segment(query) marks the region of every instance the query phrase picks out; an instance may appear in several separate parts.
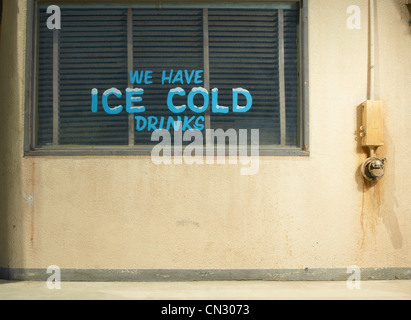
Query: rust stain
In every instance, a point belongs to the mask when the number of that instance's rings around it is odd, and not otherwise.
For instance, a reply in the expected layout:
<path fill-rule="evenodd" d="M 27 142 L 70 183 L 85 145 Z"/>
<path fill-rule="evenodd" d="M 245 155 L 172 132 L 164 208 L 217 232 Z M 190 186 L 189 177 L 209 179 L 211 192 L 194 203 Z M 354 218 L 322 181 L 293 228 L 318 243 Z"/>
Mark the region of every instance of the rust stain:
<path fill-rule="evenodd" d="M 364 223 L 365 205 L 365 191 L 366 193 L 365 186 L 365 182 L 363 179 L 363 184 L 362 201 L 361 218 L 361 227 L 363 235 L 362 241 L 361 248 L 363 248 L 365 239 L 365 232 Z"/>
<path fill-rule="evenodd" d="M 365 247 L 364 246 L 365 241 L 368 231 L 372 235 L 375 231 L 376 224 L 377 224 L 375 212 L 376 212 L 376 204 L 374 196 L 371 191 L 375 188 L 375 183 L 367 181 L 363 177 L 363 193 L 362 198 L 361 221 L 361 226 L 363 233 L 362 243 L 361 248 Z"/>
<path fill-rule="evenodd" d="M 376 226 L 380 223 L 381 217 L 381 207 L 383 200 L 381 189 L 383 183 L 383 179 L 376 183 L 365 180 L 367 179 L 362 178 L 363 187 L 362 188 L 361 220 L 361 227 L 363 235 L 361 244 L 361 248 L 365 247 L 364 246 L 367 234 L 373 235 L 375 234 Z"/>
<path fill-rule="evenodd" d="M 383 180 L 382 180 L 377 184 L 375 185 L 374 190 L 374 197 L 376 202 L 378 213 L 379 218 L 381 215 L 381 197 L 380 186 L 384 185 L 383 184 Z"/>
<path fill-rule="evenodd" d="M 34 239 L 35 229 L 34 210 L 34 203 L 32 203 L 29 208 L 30 220 L 30 239 L 31 249 L 34 249 Z M 35 163 L 36 162 L 32 161 L 31 174 L 30 188 L 32 188 L 34 187 L 35 179 Z M 31 193 L 33 196 L 33 191 Z"/>

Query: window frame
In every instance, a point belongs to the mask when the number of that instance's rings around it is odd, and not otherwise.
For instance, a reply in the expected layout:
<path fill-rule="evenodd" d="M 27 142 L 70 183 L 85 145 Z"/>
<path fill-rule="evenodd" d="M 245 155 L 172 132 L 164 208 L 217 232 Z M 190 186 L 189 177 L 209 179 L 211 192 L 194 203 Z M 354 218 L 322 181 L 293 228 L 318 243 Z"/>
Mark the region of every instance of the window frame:
<path fill-rule="evenodd" d="M 35 136 L 36 125 L 35 121 L 37 80 L 37 46 L 38 42 L 37 13 L 39 4 L 52 4 L 56 5 L 69 4 L 80 4 L 80 2 L 63 0 L 56 0 L 52 2 L 45 0 L 26 0 L 27 4 L 26 72 L 25 82 L 26 86 L 25 95 L 24 136 L 24 156 L 87 156 L 124 155 L 147 156 L 151 155 L 152 147 L 126 146 L 80 146 L 76 147 L 56 146 L 52 148 L 36 147 Z M 299 96 L 298 109 L 299 113 L 298 126 L 298 136 L 301 147 L 287 147 L 283 146 L 269 147 L 260 146 L 260 156 L 310 156 L 309 137 L 309 80 L 308 57 L 308 0 L 263 0 L 258 3 L 259 8 L 266 6 L 297 4 L 300 9 L 299 34 L 299 44 L 298 48 L 299 58 L 298 74 Z M 196 1 L 196 6 L 202 7 L 215 5 L 228 7 L 233 6 L 238 7 L 253 8 L 257 7 L 256 3 L 251 1 L 225 1 L 223 5 L 218 1 L 211 0 L 209 1 Z M 100 0 L 98 6 L 112 6 L 126 5 L 132 7 L 142 7 L 153 6 L 153 1 L 138 1 L 138 3 L 129 0 L 114 4 L 109 0 Z M 193 6 L 193 1 L 181 0 L 161 0 L 162 6 Z M 91 4 L 96 5 L 96 1 L 87 1 L 81 1 L 81 5 Z"/>

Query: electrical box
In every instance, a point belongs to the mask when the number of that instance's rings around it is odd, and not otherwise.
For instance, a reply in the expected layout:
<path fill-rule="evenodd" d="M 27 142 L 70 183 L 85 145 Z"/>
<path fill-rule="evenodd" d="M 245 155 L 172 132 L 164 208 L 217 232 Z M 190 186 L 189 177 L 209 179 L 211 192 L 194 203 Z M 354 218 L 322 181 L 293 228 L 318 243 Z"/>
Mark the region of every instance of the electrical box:
<path fill-rule="evenodd" d="M 361 142 L 362 146 L 374 147 L 383 146 L 384 144 L 384 138 L 383 105 L 383 101 L 372 101 L 368 100 L 362 104 L 363 110 L 362 115 L 362 119 L 361 134 L 362 140 Z"/>

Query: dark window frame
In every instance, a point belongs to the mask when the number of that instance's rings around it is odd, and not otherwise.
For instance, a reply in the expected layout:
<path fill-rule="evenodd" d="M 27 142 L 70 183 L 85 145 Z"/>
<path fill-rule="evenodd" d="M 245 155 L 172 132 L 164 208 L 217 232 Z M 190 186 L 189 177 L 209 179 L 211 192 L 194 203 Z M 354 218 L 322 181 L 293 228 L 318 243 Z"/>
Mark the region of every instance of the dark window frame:
<path fill-rule="evenodd" d="M 24 153 L 25 156 L 39 156 L 43 155 L 48 156 L 81 156 L 104 155 L 151 155 L 151 147 L 146 148 L 124 146 L 114 147 L 96 147 L 92 146 L 76 147 L 72 147 L 58 146 L 54 148 L 37 148 L 35 142 L 35 137 L 34 133 L 36 128 L 35 119 L 35 109 L 36 107 L 35 98 L 37 66 L 37 42 L 38 38 L 37 21 L 37 6 L 40 4 L 51 4 L 49 1 L 43 0 L 27 0 L 27 25 L 26 58 L 25 126 Z M 309 0 L 272 0 L 268 1 L 259 1 L 257 5 L 264 7 L 264 5 L 283 4 L 288 5 L 297 3 L 300 9 L 299 34 L 299 117 L 299 141 L 300 147 L 285 147 L 281 146 L 266 148 L 260 148 L 260 156 L 309 156 L 309 85 L 308 62 L 308 4 Z M 171 1 L 163 0 L 161 5 L 165 5 L 187 6 L 193 3 L 192 1 Z M 232 6 L 255 7 L 257 3 L 249 1 L 232 1 Z M 219 1 L 195 1 L 196 5 L 203 7 L 206 5 L 218 4 Z M 56 0 L 51 3 L 56 5 L 63 4 L 77 4 L 79 3 L 65 0 Z M 152 1 L 139 1 L 137 6 L 153 5 Z M 111 1 L 101 0 L 101 5 L 108 6 Z M 126 1 L 123 3 L 132 6 L 133 1 Z M 87 5 L 88 1 L 82 1 L 82 5 Z M 225 6 L 230 6 L 230 2 L 224 2 Z M 96 1 L 89 1 L 95 5 Z"/>

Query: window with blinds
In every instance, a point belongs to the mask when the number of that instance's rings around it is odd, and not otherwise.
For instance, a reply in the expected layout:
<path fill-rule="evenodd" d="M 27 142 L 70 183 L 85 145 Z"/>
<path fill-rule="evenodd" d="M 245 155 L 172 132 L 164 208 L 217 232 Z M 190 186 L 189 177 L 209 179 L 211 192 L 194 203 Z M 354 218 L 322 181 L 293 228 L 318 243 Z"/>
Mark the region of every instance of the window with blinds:
<path fill-rule="evenodd" d="M 151 147 L 158 143 L 151 141 L 151 132 L 147 130 L 136 131 L 135 114 L 129 114 L 125 111 L 115 115 L 91 111 L 91 91 L 94 87 L 101 93 L 110 88 L 118 88 L 124 94 L 120 99 L 110 98 L 113 105 L 126 105 L 125 88 L 144 88 L 143 104 L 146 108 L 145 117 L 163 117 L 176 116 L 167 107 L 167 95 L 171 88 L 182 87 L 187 93 L 186 97 L 175 96 L 175 105 L 186 104 L 189 91 L 194 87 L 203 87 L 210 92 L 210 107 L 204 114 L 204 129 L 260 129 L 260 144 L 261 148 L 302 148 L 302 120 L 300 28 L 300 6 L 296 5 L 241 7 L 196 6 L 190 7 L 149 7 L 61 5 L 62 24 L 60 30 L 48 30 L 47 25 L 47 5 L 38 5 L 37 34 L 36 103 L 34 115 L 34 148 L 68 148 L 125 147 L 130 148 Z M 232 88 L 246 88 L 254 98 L 250 111 L 243 113 L 211 113 L 211 91 L 214 87 L 219 89 L 218 105 L 232 107 Z M 202 70 L 204 82 L 200 85 L 186 84 L 161 84 L 162 70 Z M 130 84 L 130 70 L 141 71 L 152 70 L 152 84 Z M 194 116 L 193 112 L 188 109 L 178 116 Z M 202 105 L 201 97 L 196 97 L 196 105 Z M 98 108 L 102 110 L 100 98 Z"/>

